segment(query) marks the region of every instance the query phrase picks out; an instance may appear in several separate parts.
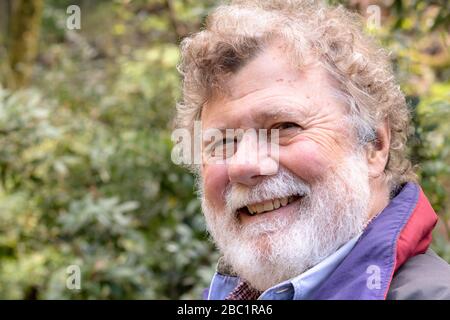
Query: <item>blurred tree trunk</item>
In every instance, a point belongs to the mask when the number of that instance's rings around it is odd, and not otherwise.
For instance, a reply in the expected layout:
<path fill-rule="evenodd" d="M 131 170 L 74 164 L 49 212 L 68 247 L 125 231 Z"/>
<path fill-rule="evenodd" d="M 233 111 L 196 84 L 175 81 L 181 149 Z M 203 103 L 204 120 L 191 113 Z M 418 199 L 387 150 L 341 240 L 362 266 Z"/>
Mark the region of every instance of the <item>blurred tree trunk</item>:
<path fill-rule="evenodd" d="M 13 2 L 12 14 L 10 22 L 10 31 L 8 45 L 8 55 L 10 71 L 10 76 L 8 77 L 7 86 L 12 89 L 17 89 L 25 86 L 29 83 L 32 72 L 33 65 L 38 51 L 39 35 L 43 5 L 43 0 L 17 0 Z"/>
<path fill-rule="evenodd" d="M 0 1 L 0 40 L 3 41 L 5 40 L 5 35 L 8 34 L 9 27 L 9 23 L 11 10 L 10 11 L 11 5 L 11 0 L 3 0 L 5 1 Z"/>

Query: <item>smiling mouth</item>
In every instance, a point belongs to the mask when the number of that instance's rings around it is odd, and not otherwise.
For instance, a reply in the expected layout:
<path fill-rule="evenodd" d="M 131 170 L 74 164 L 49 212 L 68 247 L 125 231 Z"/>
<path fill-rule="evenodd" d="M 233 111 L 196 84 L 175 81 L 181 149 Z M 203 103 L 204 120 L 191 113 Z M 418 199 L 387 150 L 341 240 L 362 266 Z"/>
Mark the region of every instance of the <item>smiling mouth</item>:
<path fill-rule="evenodd" d="M 252 216 L 267 213 L 265 212 L 270 212 L 289 205 L 291 203 L 300 199 L 302 197 L 299 195 L 294 195 L 292 196 L 263 201 L 265 202 L 256 203 L 245 206 L 237 210 L 237 214 L 246 214 Z"/>

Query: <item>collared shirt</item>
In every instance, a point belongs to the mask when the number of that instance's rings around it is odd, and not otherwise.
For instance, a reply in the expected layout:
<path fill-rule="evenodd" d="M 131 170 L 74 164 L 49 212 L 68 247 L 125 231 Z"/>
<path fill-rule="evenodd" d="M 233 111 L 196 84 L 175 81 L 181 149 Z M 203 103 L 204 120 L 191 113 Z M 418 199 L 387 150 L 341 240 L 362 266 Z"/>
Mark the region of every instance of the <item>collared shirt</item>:
<path fill-rule="evenodd" d="M 318 286 L 332 273 L 353 248 L 361 235 L 360 234 L 350 240 L 336 251 L 318 264 L 296 277 L 269 288 L 260 295 L 259 300 L 307 300 Z M 240 277 L 221 274 L 216 272 L 211 282 L 207 299 L 210 300 L 224 300 L 241 282 Z"/>

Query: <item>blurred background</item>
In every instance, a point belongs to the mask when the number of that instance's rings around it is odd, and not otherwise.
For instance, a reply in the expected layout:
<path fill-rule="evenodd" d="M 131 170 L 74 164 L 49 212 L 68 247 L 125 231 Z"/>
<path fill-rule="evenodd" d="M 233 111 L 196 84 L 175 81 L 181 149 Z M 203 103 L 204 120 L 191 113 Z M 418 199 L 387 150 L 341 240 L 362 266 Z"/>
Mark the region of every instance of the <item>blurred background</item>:
<path fill-rule="evenodd" d="M 200 298 L 202 289 L 208 286 L 218 255 L 207 239 L 192 175 L 170 161 L 172 120 L 175 102 L 180 96 L 180 79 L 175 67 L 179 59 L 178 44 L 182 38 L 200 28 L 207 14 L 218 2 L 210 0 L 118 0 L 113 1 L 53 0 L 0 0 L 0 299 L 185 299 Z M 397 75 L 413 112 L 415 128 L 410 141 L 411 158 L 417 163 L 422 186 L 441 219 L 435 231 L 433 247 L 445 260 L 450 261 L 450 5 L 448 1 L 397 0 L 363 1 L 337 1 L 371 19 L 374 11 L 379 11 L 379 25 L 368 23 L 368 31 L 390 50 Z M 69 265 L 78 265 L 81 271 L 80 290 L 66 288 Z M 80 29 L 68 28 L 68 20 L 75 11 L 66 12 L 70 4 L 80 7 Z"/>

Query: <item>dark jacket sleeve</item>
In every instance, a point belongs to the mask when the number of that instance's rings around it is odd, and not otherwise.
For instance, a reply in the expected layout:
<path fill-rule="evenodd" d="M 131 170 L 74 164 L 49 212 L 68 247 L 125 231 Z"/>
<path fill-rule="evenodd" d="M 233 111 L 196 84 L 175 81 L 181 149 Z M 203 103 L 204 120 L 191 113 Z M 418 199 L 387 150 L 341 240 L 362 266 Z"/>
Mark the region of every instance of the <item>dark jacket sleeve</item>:
<path fill-rule="evenodd" d="M 409 259 L 396 273 L 393 278 L 387 297 L 388 300 L 442 300 L 440 299 L 450 300 L 450 265 L 430 249 L 423 254 L 419 254 Z"/>

